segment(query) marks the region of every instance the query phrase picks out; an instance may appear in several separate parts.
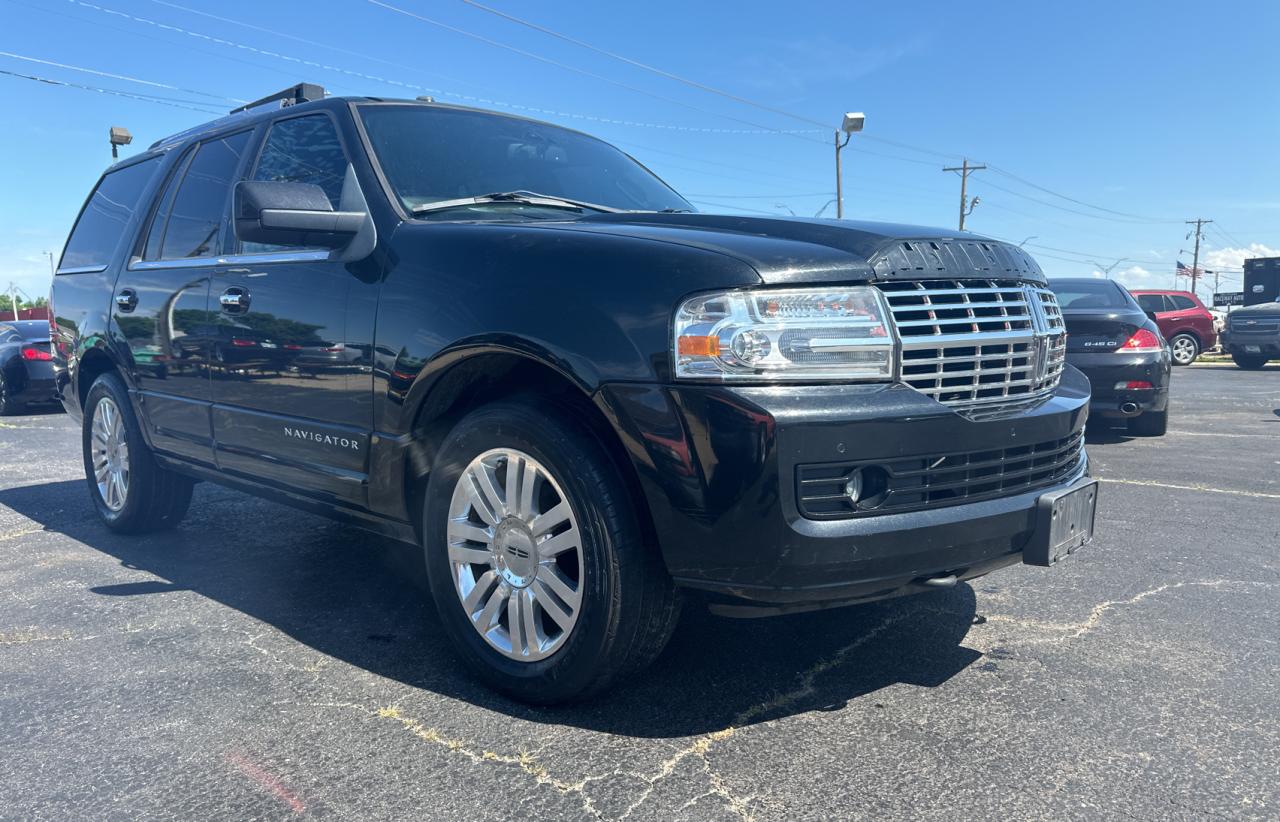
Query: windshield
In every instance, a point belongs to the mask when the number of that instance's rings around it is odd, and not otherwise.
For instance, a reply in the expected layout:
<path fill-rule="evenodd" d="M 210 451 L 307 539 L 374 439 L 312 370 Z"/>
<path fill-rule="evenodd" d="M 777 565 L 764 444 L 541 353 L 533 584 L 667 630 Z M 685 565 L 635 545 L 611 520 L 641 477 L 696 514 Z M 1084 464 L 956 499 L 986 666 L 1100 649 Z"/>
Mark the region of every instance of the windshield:
<path fill-rule="evenodd" d="M 648 170 L 611 145 L 574 131 L 536 122 L 478 112 L 413 105 L 382 105 L 360 106 L 360 116 L 382 170 L 405 210 L 411 212 L 429 204 L 504 192 L 528 192 L 629 211 L 693 210 L 692 206 Z M 487 212 L 502 217 L 539 211 L 539 206 L 509 202 L 460 204 L 449 214 L 470 219 Z M 562 208 L 555 213 L 562 219 L 566 212 Z"/>
<path fill-rule="evenodd" d="M 1099 279 L 1095 281 L 1049 281 L 1050 288 L 1054 291 L 1063 310 L 1101 309 L 1132 309 L 1136 307 L 1130 294 L 1113 281 Z"/>

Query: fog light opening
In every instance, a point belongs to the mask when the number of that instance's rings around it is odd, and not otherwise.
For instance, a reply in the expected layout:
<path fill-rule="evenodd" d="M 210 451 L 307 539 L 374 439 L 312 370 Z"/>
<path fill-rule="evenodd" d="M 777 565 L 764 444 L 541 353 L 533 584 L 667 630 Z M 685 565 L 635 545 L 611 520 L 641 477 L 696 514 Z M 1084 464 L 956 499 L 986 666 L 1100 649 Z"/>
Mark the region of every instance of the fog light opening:
<path fill-rule="evenodd" d="M 843 492 L 855 510 L 867 510 L 875 508 L 884 502 L 888 495 L 888 473 L 880 466 L 865 466 L 855 469 L 846 482 Z"/>

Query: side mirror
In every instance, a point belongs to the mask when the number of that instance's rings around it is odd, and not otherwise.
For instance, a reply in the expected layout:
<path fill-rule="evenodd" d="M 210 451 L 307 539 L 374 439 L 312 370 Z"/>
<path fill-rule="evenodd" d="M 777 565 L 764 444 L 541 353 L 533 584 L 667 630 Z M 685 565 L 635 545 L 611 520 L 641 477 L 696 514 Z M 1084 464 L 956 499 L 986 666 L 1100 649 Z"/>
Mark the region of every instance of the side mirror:
<path fill-rule="evenodd" d="M 321 186 L 307 183 L 272 181 L 241 181 L 236 185 L 234 193 L 234 224 L 236 236 L 243 241 L 277 245 L 338 249 L 347 246 L 356 236 L 368 217 L 364 211 L 335 211 Z"/>

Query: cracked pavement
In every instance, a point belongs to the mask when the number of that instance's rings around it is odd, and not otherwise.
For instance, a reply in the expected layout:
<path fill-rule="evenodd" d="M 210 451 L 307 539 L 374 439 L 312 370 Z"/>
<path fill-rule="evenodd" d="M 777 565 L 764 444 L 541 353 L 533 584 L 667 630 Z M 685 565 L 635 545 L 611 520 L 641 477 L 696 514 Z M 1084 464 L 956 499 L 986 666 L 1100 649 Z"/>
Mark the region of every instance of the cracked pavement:
<path fill-rule="evenodd" d="M 1029 818 L 1275 818 L 1280 815 L 1280 613 L 1280 366 L 1247 373 L 1230 366 L 1200 365 L 1175 370 L 1171 434 L 1159 440 L 1132 439 L 1096 424 L 1089 433 L 1094 473 L 1104 479 L 1096 542 L 1051 570 L 1017 566 L 947 591 L 816 614 L 735 622 L 689 607 L 670 647 L 652 668 L 591 704 L 539 710 L 498 698 L 465 677 L 440 634 L 414 549 L 222 488 L 200 485 L 188 520 L 174 533 L 142 538 L 113 536 L 94 521 L 81 472 L 78 434 L 63 415 L 4 418 L 0 445 L 0 818 L 630 819 Z"/>

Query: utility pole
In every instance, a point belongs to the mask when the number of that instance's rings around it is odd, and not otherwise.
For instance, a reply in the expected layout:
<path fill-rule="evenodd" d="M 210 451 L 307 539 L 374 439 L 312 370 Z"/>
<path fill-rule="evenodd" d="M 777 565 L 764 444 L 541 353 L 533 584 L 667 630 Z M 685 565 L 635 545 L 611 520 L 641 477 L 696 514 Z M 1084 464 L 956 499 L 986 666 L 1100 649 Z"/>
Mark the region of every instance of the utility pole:
<path fill-rule="evenodd" d="M 978 203 L 979 198 L 975 197 L 971 205 L 967 199 L 967 178 L 971 172 L 988 168 L 985 164 L 979 165 L 970 165 L 966 157 L 960 167 L 945 167 L 943 172 L 959 172 L 961 177 L 959 221 L 959 230 L 963 231 L 966 217 Z"/>
<path fill-rule="evenodd" d="M 17 300 L 16 297 L 16 285 L 11 281 L 9 285 L 9 294 L 11 301 L 13 316 L 13 320 L 16 321 L 20 319 Z"/>
<path fill-rule="evenodd" d="M 50 267 L 51 276 L 56 276 L 56 271 L 55 266 L 54 255 L 52 251 L 46 251 L 42 253 L 48 258 Z"/>
<path fill-rule="evenodd" d="M 1199 256 L 1200 246 L 1204 225 L 1212 223 L 1214 221 L 1201 218 L 1184 221 L 1189 225 L 1194 224 L 1196 227 L 1194 232 L 1195 242 L 1193 256 L 1193 264 L 1191 274 L 1191 292 L 1197 295 L 1197 282 L 1199 274 L 1198 260 Z"/>

